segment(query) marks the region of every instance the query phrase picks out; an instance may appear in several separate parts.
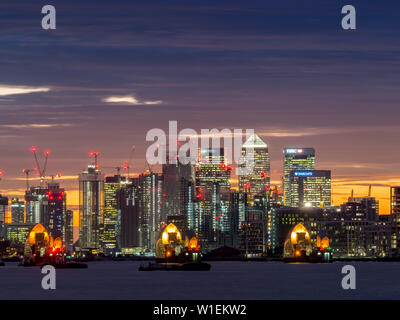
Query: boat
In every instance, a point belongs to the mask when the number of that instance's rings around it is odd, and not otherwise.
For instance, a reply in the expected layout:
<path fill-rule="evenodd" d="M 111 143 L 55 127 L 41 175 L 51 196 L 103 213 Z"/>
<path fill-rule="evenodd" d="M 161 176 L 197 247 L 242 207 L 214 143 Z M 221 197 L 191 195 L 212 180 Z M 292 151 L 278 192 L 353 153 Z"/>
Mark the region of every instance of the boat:
<path fill-rule="evenodd" d="M 331 263 L 333 262 L 331 252 L 327 252 L 323 253 L 318 251 L 319 252 L 312 252 L 309 256 L 303 255 L 292 257 L 285 257 L 283 258 L 283 262 L 290 263 Z"/>
<path fill-rule="evenodd" d="M 149 263 L 146 265 L 142 265 L 139 267 L 139 271 L 159 271 L 157 270 L 166 271 L 208 271 L 211 269 L 211 265 L 207 263 L 199 262 L 201 263 Z"/>
<path fill-rule="evenodd" d="M 288 263 L 306 263 L 310 262 L 309 257 L 299 256 L 301 257 L 285 257 L 283 258 L 283 262 Z"/>

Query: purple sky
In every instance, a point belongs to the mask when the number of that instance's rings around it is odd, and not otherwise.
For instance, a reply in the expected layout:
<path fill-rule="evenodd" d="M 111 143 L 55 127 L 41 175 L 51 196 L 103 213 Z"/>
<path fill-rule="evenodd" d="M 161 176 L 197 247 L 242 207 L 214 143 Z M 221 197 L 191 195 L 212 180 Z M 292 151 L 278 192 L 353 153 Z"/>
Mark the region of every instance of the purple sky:
<path fill-rule="evenodd" d="M 153 128 L 167 128 L 169 120 L 178 120 L 179 128 L 253 128 L 269 144 L 274 181 L 280 178 L 282 167 L 282 148 L 286 146 L 316 147 L 318 169 L 332 169 L 335 197 L 343 200 L 353 186 L 361 194 L 366 192 L 369 182 L 374 185 L 387 210 L 388 186 L 400 184 L 399 149 L 400 43 L 398 14 L 400 7 L 399 1 L 354 1 L 357 11 L 357 31 L 341 30 L 341 8 L 347 1 L 316 0 L 304 1 L 141 1 L 51 1 L 57 10 L 57 31 L 41 30 L 41 5 L 23 0 L 18 2 L 4 1 L 0 5 L 0 169 L 6 171 L 0 185 L 0 192 L 11 195 L 22 193 L 24 186 L 22 168 L 32 168 L 34 164 L 29 149 L 33 145 L 42 150 L 51 149 L 48 174 L 61 172 L 66 176 L 76 175 L 87 165 L 89 150 L 101 151 L 100 165 L 118 166 L 129 156 L 131 145 L 137 146 L 133 161 L 134 171 L 145 170 L 146 131 Z M 45 92 L 14 94 L 9 90 L 26 86 L 32 89 L 47 88 Z M 124 103 L 105 102 L 111 97 L 131 97 Z M 62 182 L 69 189 L 77 189 L 76 179 Z"/>

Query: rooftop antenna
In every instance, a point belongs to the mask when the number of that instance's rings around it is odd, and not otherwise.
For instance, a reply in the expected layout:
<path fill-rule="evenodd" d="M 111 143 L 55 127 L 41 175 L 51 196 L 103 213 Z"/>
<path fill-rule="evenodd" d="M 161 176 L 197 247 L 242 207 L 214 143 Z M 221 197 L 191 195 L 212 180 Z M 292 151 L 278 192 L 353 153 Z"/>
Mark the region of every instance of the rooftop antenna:
<path fill-rule="evenodd" d="M 57 174 L 48 175 L 51 177 L 51 182 L 54 183 L 54 179 L 57 178 L 59 178 L 63 175 L 61 173 L 57 173 Z"/>
<path fill-rule="evenodd" d="M 95 159 L 95 160 L 94 164 L 96 169 L 98 168 L 98 164 L 97 160 L 100 154 L 99 152 L 95 152 L 91 151 L 93 152 L 89 152 L 89 156 Z"/>

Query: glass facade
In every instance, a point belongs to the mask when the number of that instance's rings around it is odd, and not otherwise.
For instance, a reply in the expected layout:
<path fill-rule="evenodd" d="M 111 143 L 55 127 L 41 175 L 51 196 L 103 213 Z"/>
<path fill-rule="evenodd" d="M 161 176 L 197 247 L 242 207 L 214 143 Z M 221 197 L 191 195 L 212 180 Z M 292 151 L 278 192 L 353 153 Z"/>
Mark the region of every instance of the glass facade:
<path fill-rule="evenodd" d="M 104 185 L 104 223 L 103 246 L 103 250 L 106 252 L 114 250 L 118 247 L 117 244 L 117 231 L 118 215 L 119 211 L 117 194 L 126 184 L 126 178 L 119 175 L 111 177 L 106 177 Z"/>
<path fill-rule="evenodd" d="M 199 215 L 199 232 L 201 240 L 206 240 L 210 242 L 215 242 L 218 228 L 222 228 L 224 219 L 227 219 L 227 215 L 229 203 L 230 177 L 230 169 L 227 165 L 223 148 L 217 149 L 201 149 L 201 156 L 199 164 L 196 171 L 196 186 Z"/>
<path fill-rule="evenodd" d="M 253 166 L 253 170 L 247 174 L 239 176 L 239 190 L 247 194 L 247 200 L 249 205 L 253 205 L 255 195 L 266 195 L 267 190 L 270 188 L 270 159 L 267 146 L 258 136 L 254 134 L 242 145 L 242 159 L 240 167 L 244 168 Z"/>
<path fill-rule="evenodd" d="M 80 231 L 80 239 L 79 239 L 81 248 L 101 249 L 101 235 L 103 227 L 103 210 L 104 188 L 104 177 L 98 169 L 93 165 L 89 165 L 87 171 L 85 171 L 79 175 L 79 209 Z"/>
<path fill-rule="evenodd" d="M 21 201 L 17 198 L 12 198 L 11 201 L 11 220 L 12 224 L 23 224 L 25 221 L 25 205 L 24 201 Z"/>
<path fill-rule="evenodd" d="M 289 206 L 294 207 L 319 207 L 323 208 L 331 205 L 331 172 L 328 170 L 313 170 L 311 171 L 291 171 L 289 179 L 289 189 L 290 195 L 289 202 Z"/>
<path fill-rule="evenodd" d="M 297 170 L 315 170 L 315 150 L 312 148 L 296 148 L 292 147 L 290 148 L 284 148 L 284 179 L 283 183 L 284 187 L 284 201 L 285 205 L 290 206 L 290 172 Z"/>

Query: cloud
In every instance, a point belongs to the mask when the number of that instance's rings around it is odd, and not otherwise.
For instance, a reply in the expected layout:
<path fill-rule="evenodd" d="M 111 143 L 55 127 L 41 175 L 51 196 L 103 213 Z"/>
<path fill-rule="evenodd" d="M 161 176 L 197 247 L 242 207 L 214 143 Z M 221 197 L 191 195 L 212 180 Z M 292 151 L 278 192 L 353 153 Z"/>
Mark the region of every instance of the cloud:
<path fill-rule="evenodd" d="M 158 100 L 154 101 L 145 101 L 144 104 L 149 105 L 154 105 L 161 104 L 162 102 L 161 100 Z"/>
<path fill-rule="evenodd" d="M 129 96 L 111 96 L 103 99 L 102 101 L 108 103 L 126 104 L 137 105 L 155 105 L 160 104 L 164 101 L 159 100 L 151 101 L 141 101 L 132 95 L 127 95 Z"/>
<path fill-rule="evenodd" d="M 63 175 L 55 177 L 56 180 L 77 180 L 79 177 L 76 175 L 66 175 L 64 176 Z M 18 178 L 20 177 L 12 179 L 9 180 L 20 181 L 26 181 L 26 177 L 22 178 Z M 38 180 L 38 177 L 30 177 L 29 180 L 32 181 Z M 48 175 L 47 179 L 48 178 L 50 180 Z"/>
<path fill-rule="evenodd" d="M 391 126 L 387 125 L 385 126 L 353 126 L 348 128 L 344 127 L 336 128 L 338 127 L 305 127 L 285 128 L 279 127 L 259 128 L 255 130 L 257 134 L 261 137 L 274 137 L 278 138 L 297 137 L 302 137 L 324 135 L 340 135 L 353 133 L 357 133 L 370 132 L 373 130 L 381 132 L 387 132 L 387 133 L 399 131 L 399 126 Z"/>
<path fill-rule="evenodd" d="M 351 177 L 347 178 L 336 178 L 332 180 L 332 185 L 341 186 L 370 186 L 368 185 L 376 186 L 387 187 L 400 185 L 400 177 L 368 177 L 355 179 L 354 177 Z"/>
<path fill-rule="evenodd" d="M 39 92 L 46 92 L 50 91 L 50 88 L 44 87 L 36 87 L 20 86 L 16 86 L 0 85 L 0 96 L 18 95 L 21 94 L 27 94 Z"/>
<path fill-rule="evenodd" d="M 45 128 L 64 127 L 69 127 L 73 125 L 71 124 L 66 123 L 64 124 L 6 124 L 0 125 L 0 128 L 4 128 L 21 129 L 26 129 L 35 128 L 33 129 L 41 128 Z"/>

